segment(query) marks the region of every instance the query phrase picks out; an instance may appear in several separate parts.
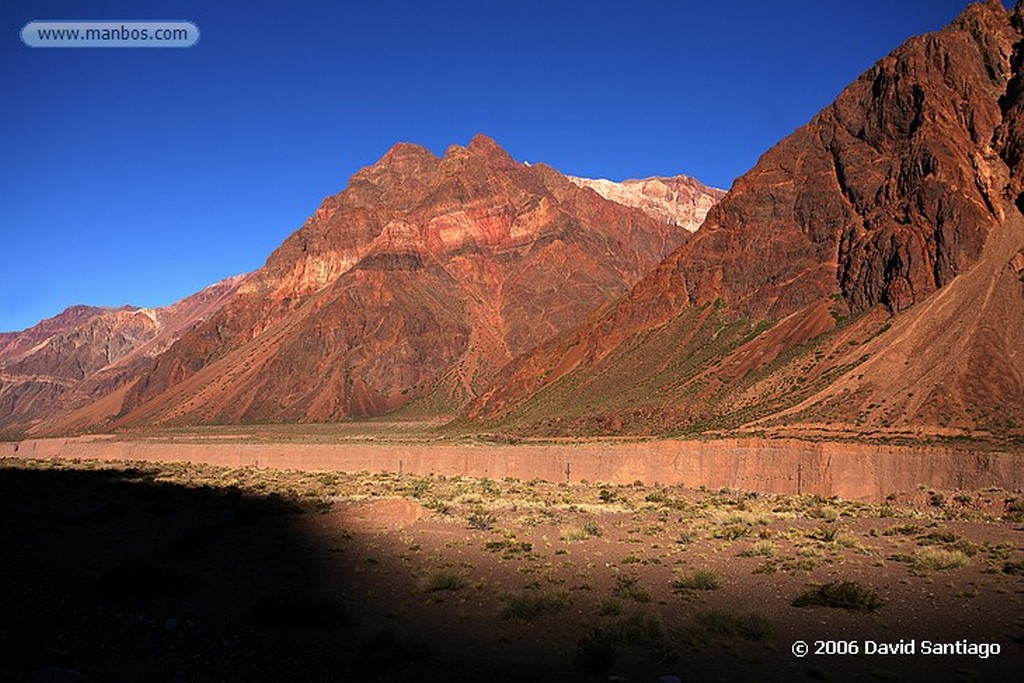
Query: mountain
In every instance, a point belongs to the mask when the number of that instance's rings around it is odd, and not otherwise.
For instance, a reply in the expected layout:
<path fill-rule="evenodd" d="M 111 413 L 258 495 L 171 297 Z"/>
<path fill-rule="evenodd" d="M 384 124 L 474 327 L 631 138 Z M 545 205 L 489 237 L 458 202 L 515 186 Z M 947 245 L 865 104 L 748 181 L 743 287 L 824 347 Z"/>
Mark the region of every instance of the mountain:
<path fill-rule="evenodd" d="M 5 333 L 0 339 L 0 428 L 11 431 L 20 431 L 44 418 L 52 421 L 59 414 L 86 404 L 117 386 L 121 378 L 128 375 L 144 361 L 164 351 L 189 327 L 209 316 L 235 292 L 248 276 L 242 275 L 224 280 L 167 307 L 147 309 L 130 306 L 108 308 L 77 305 L 22 332 Z"/>
<path fill-rule="evenodd" d="M 997 1 L 973 4 L 945 30 L 911 39 L 862 75 L 811 121 L 768 151 L 711 211 L 702 227 L 621 299 L 580 326 L 511 364 L 489 391 L 471 405 L 468 415 L 505 430 L 546 434 L 703 432 L 732 429 L 821 436 L 882 435 L 916 439 L 950 436 L 1021 439 L 1024 434 L 1024 235 L 1019 207 L 1024 207 L 1024 76 L 1018 51 L 1024 26 L 1022 6 L 1009 13 Z"/>
<path fill-rule="evenodd" d="M 315 213 L 205 321 L 191 329 L 103 400 L 98 416 L 85 409 L 36 432 L 134 425 L 191 424 L 265 421 L 323 421 L 380 414 L 400 408 L 433 415 L 453 413 L 489 385 L 502 366 L 544 340 L 576 325 L 590 312 L 621 297 L 654 265 L 691 236 L 687 230 L 601 197 L 546 166 L 518 163 L 488 137 L 478 135 L 465 147 L 453 146 L 440 158 L 418 145 L 398 144 L 372 166 L 355 173 L 344 192 L 325 199 Z"/>
<path fill-rule="evenodd" d="M 684 175 L 669 177 L 654 177 L 643 179 L 629 179 L 619 182 L 603 179 L 591 179 L 567 176 L 574 184 L 592 189 L 603 197 L 622 205 L 637 208 L 653 218 L 694 232 L 700 227 L 712 207 L 726 194 L 724 190 L 710 187 L 691 177 Z"/>

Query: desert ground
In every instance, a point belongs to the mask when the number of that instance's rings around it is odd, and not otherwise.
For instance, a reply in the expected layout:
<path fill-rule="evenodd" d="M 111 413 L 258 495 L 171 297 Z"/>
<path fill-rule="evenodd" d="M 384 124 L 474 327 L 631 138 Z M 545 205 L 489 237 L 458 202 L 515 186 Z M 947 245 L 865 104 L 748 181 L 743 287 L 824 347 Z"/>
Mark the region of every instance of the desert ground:
<path fill-rule="evenodd" d="M 780 495 L 681 485 L 611 484 L 401 473 L 278 470 L 266 467 L 14 457 L 0 458 L 0 679 L 23 681 L 369 680 L 657 681 L 664 675 L 690 680 L 922 680 L 990 681 L 1011 678 L 1024 664 L 1024 497 L 1011 491 L 918 489 L 873 503 L 813 495 Z M 990 654 L 922 654 L 925 643 L 984 644 Z M 864 649 L 913 640 L 916 654 L 867 654 Z M 800 658 L 791 652 L 795 641 L 805 641 L 812 652 Z"/>

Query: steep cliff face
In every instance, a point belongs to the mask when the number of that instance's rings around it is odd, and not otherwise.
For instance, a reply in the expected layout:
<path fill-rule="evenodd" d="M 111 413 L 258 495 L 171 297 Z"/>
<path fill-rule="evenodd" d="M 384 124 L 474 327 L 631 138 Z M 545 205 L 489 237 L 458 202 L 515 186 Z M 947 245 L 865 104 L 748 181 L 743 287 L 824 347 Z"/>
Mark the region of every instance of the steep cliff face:
<path fill-rule="evenodd" d="M 568 176 L 573 183 L 593 190 L 605 198 L 620 204 L 640 209 L 653 218 L 694 232 L 701 226 L 711 208 L 725 196 L 725 191 L 710 187 L 689 176 L 680 175 L 671 177 L 654 177 L 642 179 L 629 179 L 618 182 L 602 179 L 591 179 Z"/>
<path fill-rule="evenodd" d="M 146 309 L 129 306 L 118 308 L 75 306 L 24 331 L 7 334 L 0 342 L 0 430 L 22 431 L 44 419 L 53 420 L 57 415 L 93 401 L 117 386 L 119 379 L 131 374 L 132 368 L 164 351 L 189 327 L 207 317 L 228 299 L 245 279 L 244 275 L 222 281 L 167 307 Z"/>
<path fill-rule="evenodd" d="M 974 4 L 946 30 L 910 40 L 847 87 L 834 103 L 765 154 L 755 167 L 736 182 L 727 200 L 712 210 L 702 236 L 671 257 L 695 304 L 720 298 L 757 316 L 779 318 L 821 297 L 840 292 L 856 311 L 880 303 L 895 311 L 907 308 L 941 287 L 977 260 L 988 232 L 1001 220 L 999 201 L 1007 172 L 991 142 L 1001 121 L 1000 98 L 1006 92 L 1017 35 L 1000 4 Z"/>
<path fill-rule="evenodd" d="M 141 375 L 125 397 L 119 424 L 190 423 L 266 420 L 324 420 L 380 414 L 419 399 L 425 412 L 452 412 L 483 389 L 508 360 L 580 321 L 587 313 L 621 296 L 652 266 L 689 237 L 687 231 L 580 188 L 549 167 L 517 163 L 491 139 L 477 135 L 467 147 L 453 146 L 440 158 L 415 145 L 399 144 L 374 165 L 354 175 L 346 191 L 326 199 L 300 230 L 293 234 L 211 319 L 186 335 Z"/>
<path fill-rule="evenodd" d="M 1021 188 L 1021 8 L 1009 14 L 995 1 L 972 5 L 945 30 L 909 40 L 846 88 L 832 105 L 766 153 L 712 210 L 699 232 L 647 275 L 626 297 L 579 328 L 511 365 L 496 386 L 472 406 L 470 413 L 528 430 L 566 432 L 734 427 L 800 402 L 866 360 L 849 349 L 877 336 L 873 353 L 885 353 L 899 314 L 928 300 L 974 268 L 989 268 L 1018 249 L 1006 216 Z M 1020 355 L 1007 346 L 1020 335 L 997 333 L 998 312 L 974 321 L 977 352 L 958 377 L 986 377 L 991 362 L 1008 363 L 1003 380 L 972 391 L 972 412 L 992 414 L 1009 401 L 1016 416 L 1024 396 Z M 967 400 L 949 402 L 952 415 L 880 407 L 869 398 L 851 422 L 859 428 L 903 421 L 907 429 L 955 424 L 965 429 L 988 424 L 968 414 Z M 940 367 L 950 361 L 913 334 L 901 343 L 923 362 Z M 981 254 L 997 232 L 1002 245 L 991 262 Z M 886 393 L 885 377 L 864 396 Z M 959 287 L 949 297 L 966 296 L 975 288 Z M 988 281 L 1003 281 L 992 271 Z"/>

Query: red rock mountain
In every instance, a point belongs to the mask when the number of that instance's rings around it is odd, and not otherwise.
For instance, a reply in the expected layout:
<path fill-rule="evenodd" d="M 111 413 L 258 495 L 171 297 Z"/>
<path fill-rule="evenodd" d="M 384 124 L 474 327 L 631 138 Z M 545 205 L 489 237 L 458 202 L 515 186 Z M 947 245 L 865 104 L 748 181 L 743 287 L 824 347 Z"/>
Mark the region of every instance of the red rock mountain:
<path fill-rule="evenodd" d="M 452 146 L 442 158 L 411 144 L 398 144 L 376 164 L 355 174 L 344 192 L 327 198 L 301 229 L 292 234 L 217 312 L 148 364 L 117 397 L 105 399 L 108 410 L 116 402 L 118 418 L 101 426 L 271 421 L 320 421 L 380 414 L 416 401 L 416 409 L 434 414 L 454 411 L 487 387 L 501 367 L 540 342 L 579 323 L 585 315 L 625 294 L 648 270 L 689 237 L 688 231 L 605 199 L 547 167 L 516 162 L 491 139 L 477 135 L 467 147 Z M 88 426 L 81 414 L 58 428 Z"/>
<path fill-rule="evenodd" d="M 546 433 L 703 431 L 732 428 L 832 434 L 896 433 L 909 437 L 939 434 L 986 434 L 1018 439 L 1024 434 L 1024 237 L 1018 199 L 1024 189 L 1024 79 L 1020 54 L 1024 16 L 1020 4 L 1011 14 L 995 1 L 972 5 L 945 30 L 909 40 L 846 88 L 834 103 L 765 154 L 710 213 L 701 229 L 649 274 L 627 296 L 571 332 L 510 365 L 494 388 L 472 406 L 470 414 L 512 430 Z"/>
<path fill-rule="evenodd" d="M 654 218 L 686 229 L 692 232 L 696 231 L 704 221 L 711 208 L 724 197 L 726 191 L 707 186 L 696 179 L 685 175 L 669 177 L 653 177 L 642 179 L 629 179 L 619 182 L 603 179 L 591 179 L 568 176 L 571 181 L 582 187 L 588 187 L 607 199 L 628 206 L 638 208 Z"/>
<path fill-rule="evenodd" d="M 247 276 L 228 278 L 168 307 L 149 309 L 127 306 L 116 308 L 72 306 L 58 315 L 21 332 L 5 333 L 0 338 L 0 428 L 14 432 L 25 430 L 44 418 L 52 421 L 60 414 L 89 403 L 98 396 L 116 388 L 123 377 L 128 376 L 146 360 L 166 350 L 187 328 L 210 315 L 230 297 Z"/>

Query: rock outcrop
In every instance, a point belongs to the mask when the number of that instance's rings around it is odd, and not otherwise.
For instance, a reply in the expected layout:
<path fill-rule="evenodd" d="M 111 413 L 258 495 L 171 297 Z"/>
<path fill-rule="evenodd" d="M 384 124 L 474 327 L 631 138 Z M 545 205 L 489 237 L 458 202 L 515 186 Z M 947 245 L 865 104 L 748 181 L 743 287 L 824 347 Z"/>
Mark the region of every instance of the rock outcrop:
<path fill-rule="evenodd" d="M 960 345 L 934 345 L 910 330 L 897 345 L 895 333 L 904 314 L 948 289 L 947 311 L 956 297 L 992 296 L 973 305 L 987 314 L 971 317 L 958 332 L 975 342 L 969 359 L 958 359 L 955 379 L 971 384 L 970 399 L 960 396 L 923 411 L 886 395 L 895 388 L 915 395 L 915 388 L 894 381 L 900 369 L 886 362 L 873 387 L 858 386 L 858 399 L 841 415 L 842 396 L 814 420 L 844 422 L 858 431 L 901 424 L 906 431 L 995 429 L 995 415 L 1008 413 L 1003 432 L 1017 434 L 1024 428 L 1024 360 L 1016 349 L 1023 323 L 1011 305 L 985 306 L 1010 296 L 1002 273 L 1017 248 L 1016 226 L 1024 156 L 1021 73 L 1022 8 L 1009 13 L 995 0 L 972 5 L 945 30 L 911 39 L 862 75 L 811 121 L 768 151 L 711 211 L 700 230 L 641 281 L 629 295 L 581 327 L 510 365 L 496 386 L 470 408 L 472 416 L 503 421 L 508 428 L 555 433 L 735 428 L 795 405 L 832 385 L 861 363 L 898 347 L 922 365 L 948 369 L 952 360 L 944 355 Z M 950 284 L 976 268 L 987 269 L 973 284 L 952 288 Z M 935 386 L 916 387 L 917 396 L 940 396 Z M 869 354 L 854 348 L 874 339 Z M 992 258 L 982 258 L 991 242 Z"/>
<path fill-rule="evenodd" d="M 653 218 L 694 232 L 701 226 L 711 208 L 725 196 L 726 191 L 707 186 L 691 176 L 681 175 L 670 177 L 654 177 L 642 179 L 628 179 L 618 182 L 605 179 L 592 179 L 568 176 L 571 181 L 580 186 L 590 188 L 605 198 L 620 204 L 640 209 Z"/>

